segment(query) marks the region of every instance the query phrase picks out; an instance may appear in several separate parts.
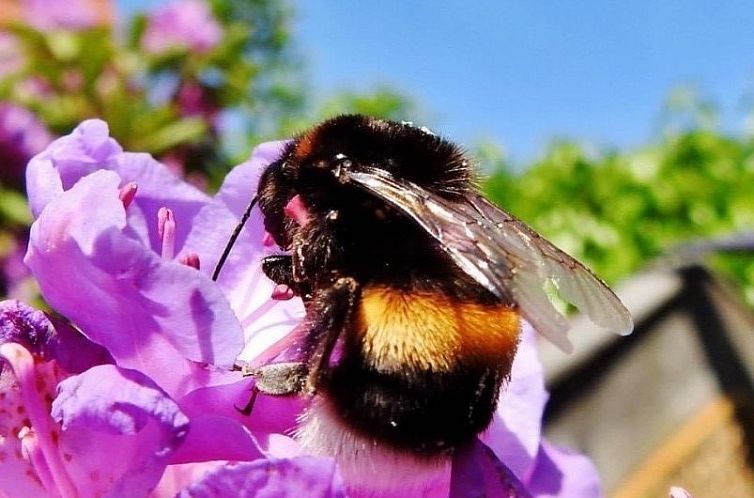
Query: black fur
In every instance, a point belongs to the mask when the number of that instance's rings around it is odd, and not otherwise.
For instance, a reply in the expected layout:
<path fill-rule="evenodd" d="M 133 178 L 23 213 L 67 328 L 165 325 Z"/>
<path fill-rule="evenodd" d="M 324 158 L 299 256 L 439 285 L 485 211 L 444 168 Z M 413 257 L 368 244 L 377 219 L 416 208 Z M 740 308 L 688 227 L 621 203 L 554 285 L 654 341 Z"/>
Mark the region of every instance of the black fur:
<path fill-rule="evenodd" d="M 491 421 L 505 374 L 498 365 L 465 365 L 450 371 L 427 371 L 421 372 L 405 370 L 399 373 L 388 374 L 372 370 L 354 348 L 331 370 L 325 386 L 326 391 L 344 422 L 362 436 L 379 440 L 397 448 L 428 456 L 450 453 L 454 448 L 485 429 Z"/>
<path fill-rule="evenodd" d="M 493 415 L 500 386 L 509 370 L 511 353 L 495 365 L 458 365 L 454 370 L 441 372 L 404 370 L 399 374 L 386 374 L 370 369 L 354 332 L 353 309 L 358 307 L 359 289 L 381 286 L 407 292 L 427 291 L 439 293 L 458 301 L 500 306 L 499 300 L 455 265 L 436 243 L 410 220 L 375 197 L 351 185 L 341 185 L 333 171 L 345 160 L 351 161 L 353 169 L 363 166 L 381 168 L 450 200 L 475 190 L 472 166 L 457 146 L 421 129 L 409 125 L 359 116 L 343 116 L 324 122 L 290 144 L 281 159 L 269 166 L 261 178 L 258 194 L 266 228 L 280 245 L 291 250 L 291 261 L 279 257 L 265 262 L 264 271 L 274 280 L 296 289 L 309 288 L 308 313 L 318 321 L 328 321 L 338 329 L 321 337 L 321 327 L 314 327 L 310 339 L 311 390 L 332 399 L 345 425 L 355 431 L 399 449 L 427 455 L 445 454 L 486 428 Z M 283 208 L 294 195 L 300 195 L 312 220 L 301 228 L 283 214 Z M 334 339 L 341 330 L 344 348 L 340 360 L 331 366 L 329 360 Z M 351 293 L 333 292 L 345 279 L 358 288 Z M 344 298 L 351 310 L 343 310 Z"/>

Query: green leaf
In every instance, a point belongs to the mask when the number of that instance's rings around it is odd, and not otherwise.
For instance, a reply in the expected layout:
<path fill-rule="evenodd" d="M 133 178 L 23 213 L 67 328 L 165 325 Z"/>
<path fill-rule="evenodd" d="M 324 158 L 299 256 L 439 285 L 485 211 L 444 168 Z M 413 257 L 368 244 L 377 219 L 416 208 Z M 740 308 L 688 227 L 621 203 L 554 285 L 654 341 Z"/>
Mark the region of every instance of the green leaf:
<path fill-rule="evenodd" d="M 18 192 L 0 187 L 0 220 L 2 220 L 3 224 L 21 226 L 25 226 L 30 224 L 32 220 L 30 212 L 24 196 Z"/>
<path fill-rule="evenodd" d="M 207 124 L 202 120 L 198 118 L 188 118 L 175 122 L 171 123 L 155 131 L 147 136 L 142 136 L 136 143 L 136 150 L 144 150 L 155 154 L 163 152 L 179 144 L 188 142 L 197 141 L 207 132 Z"/>

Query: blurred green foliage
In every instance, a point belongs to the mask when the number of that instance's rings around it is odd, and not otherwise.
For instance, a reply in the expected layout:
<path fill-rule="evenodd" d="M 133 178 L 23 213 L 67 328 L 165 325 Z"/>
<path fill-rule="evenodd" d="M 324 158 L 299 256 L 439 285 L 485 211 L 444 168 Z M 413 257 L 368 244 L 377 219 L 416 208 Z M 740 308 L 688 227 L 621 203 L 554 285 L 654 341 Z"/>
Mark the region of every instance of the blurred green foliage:
<path fill-rule="evenodd" d="M 676 245 L 705 238 L 711 238 L 754 229 L 754 141 L 747 137 L 729 137 L 713 128 L 709 103 L 690 99 L 679 109 L 673 109 L 674 101 L 672 97 L 664 115 L 667 123 L 661 137 L 656 143 L 627 152 L 592 153 L 574 142 L 557 142 L 552 144 L 541 158 L 518 173 L 499 156 L 484 184 L 490 198 L 534 227 L 562 248 L 588 265 L 609 282 L 615 282 L 631 274 Z M 754 254 L 747 256 L 714 257 L 712 263 L 741 285 L 748 302 L 754 304 Z"/>
<path fill-rule="evenodd" d="M 65 134 L 85 118 L 98 117 L 109 122 L 112 135 L 127 149 L 146 151 L 158 157 L 167 156 L 185 172 L 199 172 L 217 179 L 238 160 L 221 145 L 216 114 L 222 111 L 233 111 L 240 117 L 233 122 L 238 130 L 254 142 L 276 130 L 276 122 L 300 107 L 302 100 L 295 53 L 290 42 L 290 9 L 287 3 L 264 0 L 213 0 L 210 4 L 215 18 L 222 28 L 222 38 L 207 51 L 179 45 L 160 52 L 143 48 L 143 40 L 150 19 L 146 13 L 128 20 L 123 37 L 109 26 L 95 26 L 83 29 L 38 30 L 20 21 L 3 28 L 16 40 L 23 63 L 21 69 L 0 77 L 0 101 L 17 103 L 31 110 L 56 134 Z M 186 89 L 194 91 L 189 106 L 182 100 Z"/>

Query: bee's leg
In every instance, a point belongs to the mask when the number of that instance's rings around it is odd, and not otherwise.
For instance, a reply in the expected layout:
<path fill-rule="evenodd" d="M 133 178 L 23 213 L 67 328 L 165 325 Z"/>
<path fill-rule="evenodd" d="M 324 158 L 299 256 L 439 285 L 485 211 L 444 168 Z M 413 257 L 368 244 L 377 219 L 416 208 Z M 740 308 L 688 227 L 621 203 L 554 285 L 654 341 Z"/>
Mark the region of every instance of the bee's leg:
<path fill-rule="evenodd" d="M 351 325 L 360 297 L 360 287 L 354 278 L 347 277 L 339 277 L 332 286 L 314 296 L 312 303 L 315 311 L 313 315 L 316 319 L 307 337 L 310 348 L 308 385 L 314 391 L 329 370 L 330 357 L 340 334 Z"/>
<path fill-rule="evenodd" d="M 291 286 L 294 284 L 293 273 L 293 264 L 291 255 L 270 255 L 262 259 L 262 269 L 265 275 L 276 283 Z"/>
<path fill-rule="evenodd" d="M 274 363 L 251 369 L 244 371 L 244 376 L 252 376 L 256 379 L 248 401 L 243 408 L 235 407 L 242 415 L 250 416 L 257 397 L 260 392 L 269 395 L 282 395 L 295 394 L 304 392 L 307 380 L 308 372 L 308 367 L 306 363 L 302 362 L 285 362 L 281 363 Z"/>
<path fill-rule="evenodd" d="M 294 278 L 293 259 L 291 255 L 270 255 L 262 259 L 262 269 L 266 276 L 279 285 L 286 286 L 293 291 L 294 295 L 302 297 L 306 302 L 310 297 L 310 290 L 308 286 L 301 282 L 299 282 Z"/>
<path fill-rule="evenodd" d="M 341 277 L 336 280 L 333 285 L 314 296 L 311 316 L 314 317 L 303 345 L 304 360 L 300 362 L 273 363 L 248 371 L 248 375 L 255 377 L 255 383 L 250 401 L 243 409 L 238 410 L 245 414 L 249 414 L 258 393 L 273 395 L 283 395 L 303 393 L 314 393 L 322 378 L 328 372 L 330 356 L 341 332 L 350 325 L 360 294 L 360 287 L 354 279 L 347 277 Z"/>
<path fill-rule="evenodd" d="M 308 370 L 306 363 L 302 362 L 285 362 L 281 363 L 272 363 L 258 368 L 249 373 L 255 377 L 255 388 L 266 394 L 275 395 L 283 395 L 303 392 L 305 387 Z"/>

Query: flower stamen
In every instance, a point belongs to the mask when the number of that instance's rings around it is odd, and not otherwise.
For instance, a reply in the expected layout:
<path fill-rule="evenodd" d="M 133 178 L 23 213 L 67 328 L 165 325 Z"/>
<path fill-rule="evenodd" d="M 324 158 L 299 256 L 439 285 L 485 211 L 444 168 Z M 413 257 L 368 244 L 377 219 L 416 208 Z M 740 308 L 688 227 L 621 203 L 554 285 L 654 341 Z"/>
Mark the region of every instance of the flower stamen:
<path fill-rule="evenodd" d="M 133 182 L 130 182 L 120 188 L 119 193 L 119 198 L 123 204 L 124 208 L 128 208 L 133 200 L 137 192 L 138 188 L 137 184 Z"/>
<path fill-rule="evenodd" d="M 309 215 L 301 197 L 297 194 L 287 203 L 283 209 L 285 215 L 289 217 L 299 225 L 303 227 L 309 222 Z"/>
<path fill-rule="evenodd" d="M 43 452 L 40 446 L 40 443 L 35 431 L 29 427 L 23 427 L 18 434 L 24 456 L 31 464 L 37 476 L 44 487 L 49 491 L 54 491 L 56 486 Z"/>
<path fill-rule="evenodd" d="M 259 306 L 254 310 L 244 319 L 241 322 L 242 327 L 247 327 L 251 325 L 274 307 L 279 301 L 271 299 L 270 300 L 266 300 Z"/>
<path fill-rule="evenodd" d="M 279 284 L 275 286 L 272 292 L 271 298 L 274 300 L 289 300 L 294 297 L 294 293 L 292 289 L 288 286 L 284 284 Z"/>
<path fill-rule="evenodd" d="M 161 258 L 168 260 L 172 260 L 175 255 L 175 233 L 176 225 L 173 213 L 169 208 L 163 207 L 158 210 L 158 234 L 161 240 Z"/>
<path fill-rule="evenodd" d="M 275 245 L 275 243 L 274 239 L 270 233 L 266 231 L 265 232 L 262 241 L 263 246 L 266 247 L 271 247 Z"/>
<path fill-rule="evenodd" d="M 179 262 L 184 265 L 191 267 L 197 270 L 201 269 L 200 268 L 200 261 L 199 256 L 196 252 L 190 251 L 184 254 L 179 258 Z"/>

